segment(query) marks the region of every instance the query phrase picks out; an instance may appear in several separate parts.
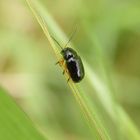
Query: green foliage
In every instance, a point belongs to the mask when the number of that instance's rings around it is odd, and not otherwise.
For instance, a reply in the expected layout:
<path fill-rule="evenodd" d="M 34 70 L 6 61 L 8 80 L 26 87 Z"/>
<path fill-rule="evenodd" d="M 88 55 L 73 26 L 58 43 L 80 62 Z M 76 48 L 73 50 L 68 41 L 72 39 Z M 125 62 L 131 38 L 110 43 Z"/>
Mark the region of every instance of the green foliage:
<path fill-rule="evenodd" d="M 38 132 L 33 123 L 27 116 L 17 105 L 5 91 L 0 88 L 0 108 L 1 106 L 0 113 L 0 139 L 9 140 L 16 140 L 14 139 L 23 140 L 27 139 L 34 140 L 44 140 L 44 137 Z"/>
<path fill-rule="evenodd" d="M 140 17 L 140 4 L 139 0 L 132 1 L 94 0 L 86 0 L 88 1 L 78 0 L 63 1 L 59 0 L 52 1 L 46 0 L 22 0 L 22 4 L 18 1 L 7 1 L 2 0 L 0 3 L 0 13 L 1 17 L 0 24 L 0 84 L 7 89 L 24 109 L 24 110 L 37 125 L 42 133 L 50 140 L 91 140 L 96 139 L 109 140 L 107 139 L 116 140 L 139 140 L 140 136 L 139 129 L 140 125 L 139 121 L 140 115 L 139 108 L 140 110 L 140 90 L 139 86 L 140 82 L 140 67 L 139 63 L 140 55 Z M 67 85 L 67 75 L 63 76 L 61 67 L 53 65 L 61 58 L 59 47 L 55 44 L 50 35 L 56 38 L 63 47 L 68 39 L 67 32 L 72 31 L 73 24 L 75 21 L 78 26 L 78 31 L 69 46 L 75 49 L 81 57 L 83 61 L 85 69 L 85 78 L 79 84 L 75 84 L 70 81 Z"/>
<path fill-rule="evenodd" d="M 93 135 L 95 139 L 103 139 L 105 140 L 110 139 L 106 135 L 103 129 L 98 123 L 97 118 L 94 118 L 89 110 L 89 109 L 86 104 L 82 98 L 83 97 L 79 94 L 81 94 L 75 85 L 71 80 L 69 83 L 69 84 L 72 90 L 77 102 L 78 102 L 85 116 L 85 118 L 86 118 L 89 125 L 89 126 L 93 132 Z M 27 0 L 27 2 L 33 13 L 37 19 L 43 30 L 50 43 L 52 47 L 56 53 L 56 57 L 57 55 L 57 49 L 56 51 L 54 45 L 53 41 L 50 36 L 49 32 L 47 28 L 47 24 L 44 24 L 49 20 L 45 20 L 46 15 L 45 12 L 43 13 L 42 14 L 40 9 L 42 9 L 40 5 L 38 4 L 40 3 L 35 3 L 31 1 L 33 0 Z M 57 36 L 60 34 L 56 32 L 54 32 L 58 35 Z M 50 21 L 51 24 L 54 21 Z M 52 18 L 48 19 L 51 20 L 51 19 Z M 54 25 L 56 24 L 55 22 Z"/>

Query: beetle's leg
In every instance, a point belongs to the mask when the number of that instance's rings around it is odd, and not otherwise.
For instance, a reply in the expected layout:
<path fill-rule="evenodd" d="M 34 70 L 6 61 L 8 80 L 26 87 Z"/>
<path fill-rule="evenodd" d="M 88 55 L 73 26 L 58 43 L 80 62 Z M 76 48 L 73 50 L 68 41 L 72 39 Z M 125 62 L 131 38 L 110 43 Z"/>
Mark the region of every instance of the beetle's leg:
<path fill-rule="evenodd" d="M 63 76 L 66 72 L 68 75 L 68 77 L 67 84 L 71 78 L 70 77 L 69 72 L 67 68 L 66 64 L 63 58 L 57 62 L 56 61 L 56 65 L 59 64 L 62 68 L 63 66 Z"/>
<path fill-rule="evenodd" d="M 63 72 L 63 76 L 65 74 L 66 70 L 64 68 Z"/>
<path fill-rule="evenodd" d="M 55 65 L 59 64 L 59 61 L 55 63 Z"/>
<path fill-rule="evenodd" d="M 69 72 L 67 68 L 66 63 L 64 63 L 63 66 L 63 76 L 66 72 L 68 76 L 68 77 L 67 84 L 71 78 L 70 77 Z"/>
<path fill-rule="evenodd" d="M 63 74 L 65 74 L 65 72 L 68 73 L 67 67 L 65 62 L 64 61 L 62 65 L 63 67 Z"/>
<path fill-rule="evenodd" d="M 58 63 L 61 67 L 64 63 L 64 59 L 62 59 L 55 63 L 57 65 Z"/>
<path fill-rule="evenodd" d="M 56 65 L 59 64 L 60 66 L 64 68 L 63 71 L 63 76 L 67 70 L 66 69 L 65 62 L 64 64 L 64 59 L 59 60 L 57 63 L 56 61 Z"/>
<path fill-rule="evenodd" d="M 69 82 L 70 78 L 70 76 L 67 81 L 67 84 Z"/>

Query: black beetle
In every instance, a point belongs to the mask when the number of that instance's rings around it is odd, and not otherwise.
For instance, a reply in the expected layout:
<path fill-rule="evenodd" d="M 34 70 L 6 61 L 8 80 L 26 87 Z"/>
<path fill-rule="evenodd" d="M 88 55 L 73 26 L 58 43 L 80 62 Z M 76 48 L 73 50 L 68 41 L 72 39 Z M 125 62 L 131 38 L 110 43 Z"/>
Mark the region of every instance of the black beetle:
<path fill-rule="evenodd" d="M 64 58 L 56 63 L 56 64 L 60 64 L 62 66 L 65 62 L 65 68 L 67 69 L 64 69 L 63 74 L 66 72 L 67 72 L 69 76 L 68 80 L 68 82 L 71 78 L 73 82 L 77 83 L 81 81 L 84 77 L 85 73 L 84 68 L 82 61 L 80 57 L 74 49 L 67 47 L 66 47 L 68 43 L 69 43 L 73 36 L 73 33 L 69 40 L 66 44 L 64 48 L 61 47 L 61 46 L 56 39 L 51 36 L 56 43 L 60 46 L 61 50 L 61 54 L 63 57 Z"/>
<path fill-rule="evenodd" d="M 81 59 L 80 56 L 79 57 L 75 50 L 71 49 L 73 48 L 65 47 L 67 48 L 62 49 L 61 53 L 64 59 L 66 64 L 66 68 L 68 69 L 68 74 L 69 72 L 70 77 L 73 81 L 74 82 L 76 83 L 81 81 L 83 78 L 85 74 L 83 64 Z"/>

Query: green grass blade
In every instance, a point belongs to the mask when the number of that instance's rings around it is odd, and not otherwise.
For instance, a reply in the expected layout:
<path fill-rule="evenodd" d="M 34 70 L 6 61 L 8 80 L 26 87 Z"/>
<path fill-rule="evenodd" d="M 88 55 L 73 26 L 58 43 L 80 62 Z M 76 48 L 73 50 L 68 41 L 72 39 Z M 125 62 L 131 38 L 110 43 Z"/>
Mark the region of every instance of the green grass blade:
<path fill-rule="evenodd" d="M 55 47 L 54 43 L 50 36 L 50 34 L 48 28 L 52 30 L 53 33 L 54 31 L 56 35 L 57 33 L 58 38 L 62 41 L 66 40 L 66 36 L 63 34 L 61 30 L 57 25 L 51 18 L 49 14 L 42 7 L 39 2 L 30 0 L 26 0 L 26 1 L 28 4 L 34 15 L 42 28 L 52 47 L 57 58 L 59 58 L 57 53 L 58 53 L 57 47 Z M 77 87 L 74 83 L 70 81 L 69 84 L 69 85 L 71 89 L 72 90 L 77 102 L 78 102 L 84 115 L 95 138 L 99 140 L 108 140 L 110 139 L 106 132 L 105 133 L 105 128 L 101 125 L 100 120 L 99 121 L 98 117 L 95 117 L 86 103 L 83 97 L 82 95 L 81 97 L 81 90 L 80 93 Z M 67 79 L 67 76 L 66 77 Z"/>
<path fill-rule="evenodd" d="M 138 129 L 126 112 L 122 107 L 116 100 L 114 96 L 115 94 L 111 83 L 106 84 L 103 80 L 96 75 L 93 70 L 91 70 L 89 65 L 87 63 L 86 69 L 87 67 L 87 71 L 88 79 L 93 88 L 97 91 L 98 94 L 97 95 L 99 98 L 101 102 L 101 103 L 112 119 L 118 126 L 119 131 L 124 134 L 127 138 L 129 140 L 131 140 L 133 137 L 135 140 L 139 140 L 140 138 L 140 134 Z M 96 51 L 99 57 L 98 60 L 102 68 L 104 77 L 106 77 L 108 83 L 108 73 L 105 68 L 106 67 L 105 64 L 103 57 L 102 52 L 100 48 L 101 48 L 99 41 L 96 36 L 91 33 L 90 29 L 86 29 L 88 30 L 89 38 L 94 36 L 94 41 L 92 41 L 93 45 L 94 46 L 95 46 Z"/>
<path fill-rule="evenodd" d="M 119 129 L 121 128 L 122 133 L 126 136 L 128 140 L 131 140 L 132 136 L 135 140 L 139 140 L 140 138 L 140 134 L 138 129 L 135 125 L 131 119 L 122 107 L 115 101 L 111 97 L 112 92 L 109 87 L 105 86 L 105 84 L 97 77 L 96 76 L 90 69 L 88 69 L 88 73 L 90 82 L 93 86 L 95 90 L 96 90 L 101 101 L 101 103 L 104 107 L 105 109 L 108 113 L 114 122 L 117 123 Z"/>
<path fill-rule="evenodd" d="M 26 115 L 17 105 L 11 98 L 12 97 L 8 96 L 6 92 L 0 88 L 0 139 L 3 140 L 45 140 L 45 138 L 38 132 L 33 123 Z"/>

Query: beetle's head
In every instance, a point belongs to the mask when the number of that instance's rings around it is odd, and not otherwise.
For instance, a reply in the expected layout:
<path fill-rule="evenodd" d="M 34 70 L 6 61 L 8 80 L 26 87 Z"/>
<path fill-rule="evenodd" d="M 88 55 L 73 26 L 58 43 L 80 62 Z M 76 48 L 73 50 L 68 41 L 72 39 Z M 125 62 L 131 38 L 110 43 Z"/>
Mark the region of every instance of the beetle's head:
<path fill-rule="evenodd" d="M 70 60 L 68 59 L 73 58 L 77 56 L 77 53 L 71 48 L 67 48 L 69 47 L 65 48 L 61 51 L 61 53 L 65 60 Z"/>

